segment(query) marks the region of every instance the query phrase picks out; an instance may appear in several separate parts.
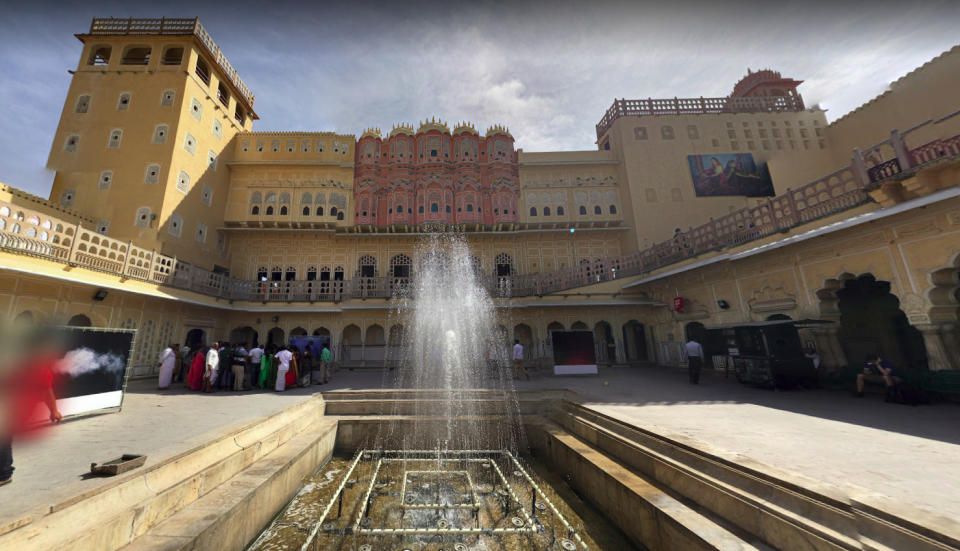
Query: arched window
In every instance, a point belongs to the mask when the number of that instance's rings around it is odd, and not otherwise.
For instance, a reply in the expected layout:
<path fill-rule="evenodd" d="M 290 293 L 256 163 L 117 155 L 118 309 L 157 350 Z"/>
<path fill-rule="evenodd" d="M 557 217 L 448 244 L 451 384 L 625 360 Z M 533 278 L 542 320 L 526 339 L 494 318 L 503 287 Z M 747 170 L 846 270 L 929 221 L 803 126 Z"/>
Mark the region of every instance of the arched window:
<path fill-rule="evenodd" d="M 222 81 L 218 85 L 218 100 L 225 106 L 229 106 L 229 94 L 226 87 Z"/>
<path fill-rule="evenodd" d="M 278 213 L 282 216 L 284 216 L 288 214 L 288 207 L 285 205 L 284 205 L 280 207 L 280 212 Z"/>
<path fill-rule="evenodd" d="M 308 205 L 312 203 L 312 197 L 310 193 L 308 192 L 304 192 L 301 199 L 301 204 Z"/>
<path fill-rule="evenodd" d="M 617 210 L 616 205 L 611 204 L 609 207 L 609 213 L 612 214 L 617 214 Z"/>
<path fill-rule="evenodd" d="M 294 281 L 296 278 L 296 269 L 290 265 L 286 270 L 284 276 L 284 281 Z"/>
<path fill-rule="evenodd" d="M 210 71 L 206 63 L 203 59 L 198 59 L 195 70 L 196 75 L 206 84 L 209 85 L 210 81 Z"/>
<path fill-rule="evenodd" d="M 238 124 L 243 125 L 245 121 L 246 117 L 245 111 L 240 107 L 239 102 L 235 109 L 234 117 Z"/>
<path fill-rule="evenodd" d="M 361 277 L 377 277 L 376 263 L 376 259 L 370 255 L 363 255 L 358 262 L 358 275 Z"/>
<path fill-rule="evenodd" d="M 420 205 L 418 208 L 418 212 L 419 214 L 423 214 L 424 213 L 424 209 L 423 205 Z"/>
<path fill-rule="evenodd" d="M 265 214 L 269 216 L 274 214 L 274 207 L 272 206 L 267 206 L 266 209 Z"/>
<path fill-rule="evenodd" d="M 97 66 L 105 66 L 109 64 L 112 48 L 109 46 L 95 46 L 91 51 L 88 61 L 88 65 Z"/>
<path fill-rule="evenodd" d="M 406 278 L 410 277 L 410 267 L 412 263 L 410 258 L 407 255 L 401 254 L 391 258 L 390 263 L 390 270 L 392 277 L 399 278 Z"/>
<path fill-rule="evenodd" d="M 505 253 L 499 253 L 495 259 L 497 277 L 509 277 L 512 273 L 512 260 L 511 256 Z"/>
<path fill-rule="evenodd" d="M 318 216 L 323 216 L 324 214 L 324 207 L 322 206 L 317 206 L 315 211 L 315 215 Z"/>
<path fill-rule="evenodd" d="M 344 219 L 344 214 L 342 211 L 337 213 L 337 220 L 339 221 L 343 221 Z"/>
<path fill-rule="evenodd" d="M 310 212 L 310 207 L 308 206 L 304 206 L 302 210 L 302 215 L 305 216 L 309 216 Z"/>
<path fill-rule="evenodd" d="M 469 212 L 473 212 L 474 210 L 473 205 L 468 203 L 466 206 L 466 211 Z"/>
<path fill-rule="evenodd" d="M 564 207 L 562 206 L 558 206 L 557 209 L 557 215 L 560 216 L 564 215 L 565 214 Z"/>
<path fill-rule="evenodd" d="M 532 217 L 536 217 L 537 215 L 537 211 L 535 207 L 530 207 L 530 216 Z"/>
<path fill-rule="evenodd" d="M 449 214 L 450 212 L 451 214 L 451 207 L 449 204 L 445 206 L 445 212 Z"/>
<path fill-rule="evenodd" d="M 138 45 L 133 45 L 126 48 L 121 59 L 121 63 L 124 65 L 148 65 L 149 63 L 152 49 L 148 46 Z"/>
<path fill-rule="evenodd" d="M 259 205 L 253 205 L 251 209 L 251 214 L 254 215 L 259 215 L 260 213 L 260 209 Z"/>
<path fill-rule="evenodd" d="M 439 204 L 437 203 L 431 203 L 430 210 L 431 213 L 438 213 L 439 211 Z"/>
<path fill-rule="evenodd" d="M 274 266 L 271 270 L 270 279 L 273 281 L 282 281 L 282 274 L 280 266 Z"/>
<path fill-rule="evenodd" d="M 149 227 L 151 212 L 151 207 L 141 207 L 137 209 L 134 224 L 136 227 L 145 228 Z"/>
<path fill-rule="evenodd" d="M 337 207 L 333 206 L 331 207 L 330 208 L 330 216 L 336 216 L 338 215 L 338 211 Z"/>
<path fill-rule="evenodd" d="M 306 276 L 307 281 L 315 281 L 317 278 L 317 268 L 314 266 L 309 266 L 307 272 L 307 278 Z"/>
<path fill-rule="evenodd" d="M 594 208 L 594 214 L 596 215 L 600 215 L 602 214 L 602 210 L 600 206 L 598 205 L 597 204 Z"/>
<path fill-rule="evenodd" d="M 581 215 L 585 215 L 587 214 L 587 210 L 585 206 L 580 206 L 579 209 L 579 214 Z"/>
<path fill-rule="evenodd" d="M 262 266 L 258 268 L 257 273 L 257 281 L 266 281 L 268 276 L 267 268 Z"/>
<path fill-rule="evenodd" d="M 551 211 L 549 207 L 544 207 L 543 210 L 543 216 L 551 216 Z"/>
<path fill-rule="evenodd" d="M 162 61 L 162 65 L 174 65 L 172 66 L 181 65 L 184 51 L 183 47 L 175 46 L 171 46 L 166 48 L 163 54 Z"/>

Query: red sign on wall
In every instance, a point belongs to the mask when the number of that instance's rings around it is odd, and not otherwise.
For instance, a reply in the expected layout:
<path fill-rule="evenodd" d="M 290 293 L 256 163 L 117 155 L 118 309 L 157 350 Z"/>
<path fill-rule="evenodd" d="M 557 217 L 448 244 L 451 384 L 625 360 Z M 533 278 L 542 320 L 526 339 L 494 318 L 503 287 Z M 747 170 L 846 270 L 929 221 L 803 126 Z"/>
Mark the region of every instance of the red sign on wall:
<path fill-rule="evenodd" d="M 683 297 L 678 297 L 673 298 L 673 308 L 676 313 L 682 313 L 684 306 L 684 301 Z"/>

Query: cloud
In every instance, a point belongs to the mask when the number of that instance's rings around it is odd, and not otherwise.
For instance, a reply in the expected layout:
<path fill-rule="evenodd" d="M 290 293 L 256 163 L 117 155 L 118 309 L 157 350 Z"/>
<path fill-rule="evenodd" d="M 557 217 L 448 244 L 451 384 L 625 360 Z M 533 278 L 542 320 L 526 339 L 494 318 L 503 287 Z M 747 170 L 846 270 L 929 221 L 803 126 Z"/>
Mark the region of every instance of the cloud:
<path fill-rule="evenodd" d="M 72 376 L 77 376 L 98 370 L 115 371 L 123 372 L 126 364 L 123 357 L 113 353 L 99 354 L 92 350 L 86 347 L 69 351 L 58 367 L 61 372 L 70 374 Z"/>

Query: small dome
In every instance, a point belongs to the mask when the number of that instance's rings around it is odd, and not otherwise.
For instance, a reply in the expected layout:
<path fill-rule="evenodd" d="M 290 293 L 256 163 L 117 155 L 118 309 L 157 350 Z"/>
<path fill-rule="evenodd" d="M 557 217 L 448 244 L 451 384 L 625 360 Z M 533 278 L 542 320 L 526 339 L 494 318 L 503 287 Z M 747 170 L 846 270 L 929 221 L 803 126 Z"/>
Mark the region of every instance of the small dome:
<path fill-rule="evenodd" d="M 433 130 L 437 130 L 444 133 L 449 133 L 449 127 L 443 122 L 432 118 L 428 121 L 423 121 L 420 125 L 417 131 L 418 134 L 425 133 Z"/>
<path fill-rule="evenodd" d="M 513 138 L 508 129 L 504 126 L 498 124 L 488 128 L 486 133 L 486 137 L 489 137 L 498 134 L 507 136 Z"/>
<path fill-rule="evenodd" d="M 398 125 L 395 125 L 389 135 L 391 138 L 397 135 L 401 134 L 405 134 L 409 136 L 414 136 L 414 130 L 412 125 L 404 124 L 402 123 Z"/>
<path fill-rule="evenodd" d="M 478 135 L 478 132 L 472 123 L 465 122 L 461 122 L 456 125 L 453 130 L 453 135 L 458 135 L 464 133 L 469 133 L 474 135 Z"/>
<path fill-rule="evenodd" d="M 379 139 L 381 138 L 381 132 L 379 128 L 375 128 L 371 127 L 364 130 L 361 135 L 361 139 L 368 137 L 373 137 Z"/>

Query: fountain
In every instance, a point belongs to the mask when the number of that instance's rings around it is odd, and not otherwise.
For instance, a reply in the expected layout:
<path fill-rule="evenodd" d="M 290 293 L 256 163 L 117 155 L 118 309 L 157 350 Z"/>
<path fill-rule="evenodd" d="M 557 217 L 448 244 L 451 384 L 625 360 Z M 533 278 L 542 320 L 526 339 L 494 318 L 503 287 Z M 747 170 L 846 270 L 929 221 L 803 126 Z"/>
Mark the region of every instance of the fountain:
<path fill-rule="evenodd" d="M 451 234 L 433 234 L 419 245 L 412 285 L 395 284 L 396 318 L 406 328 L 395 359 L 398 369 L 385 375 L 384 386 L 401 394 L 388 414 L 354 455 L 335 457 L 315 475 L 252 545 L 250 549 L 352 550 L 356 551 L 393 550 L 583 550 L 591 547 L 579 534 L 582 524 L 571 507 L 521 459 L 524 437 L 517 395 L 512 383 L 507 342 L 493 301 L 485 290 L 465 238 Z"/>

